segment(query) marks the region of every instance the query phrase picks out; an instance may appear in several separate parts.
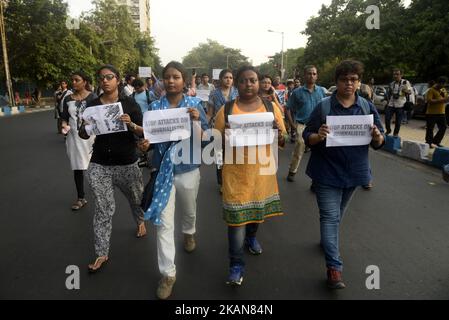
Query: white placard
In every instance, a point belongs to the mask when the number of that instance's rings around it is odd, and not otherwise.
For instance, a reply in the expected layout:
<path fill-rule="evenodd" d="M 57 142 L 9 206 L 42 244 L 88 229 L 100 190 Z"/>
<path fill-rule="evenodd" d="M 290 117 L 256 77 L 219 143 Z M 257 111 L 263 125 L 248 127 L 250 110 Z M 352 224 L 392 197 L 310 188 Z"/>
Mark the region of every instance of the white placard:
<path fill-rule="evenodd" d="M 330 134 L 327 135 L 326 144 L 327 147 L 352 146 L 358 146 L 370 144 L 372 140 L 371 129 L 373 125 L 373 115 L 357 116 L 326 116 L 326 123 L 330 129 Z"/>
<path fill-rule="evenodd" d="M 148 111 L 144 113 L 143 124 L 145 139 L 148 139 L 152 143 L 159 143 L 171 141 L 177 141 L 190 138 L 191 134 L 191 123 L 190 114 L 187 112 L 188 108 L 177 108 L 173 109 Z"/>
<path fill-rule="evenodd" d="M 139 67 L 139 77 L 142 78 L 151 78 L 152 76 L 152 71 L 151 67 Z"/>
<path fill-rule="evenodd" d="M 211 92 L 210 90 L 196 90 L 196 97 L 202 100 L 203 101 L 207 101 L 205 102 L 209 101 L 209 97 Z"/>
<path fill-rule="evenodd" d="M 81 117 L 87 122 L 85 127 L 86 131 L 89 135 L 99 135 L 115 133 L 128 131 L 127 127 L 124 122 L 119 119 L 123 114 L 123 110 L 122 105 L 119 101 L 118 103 L 89 107 L 85 109 Z"/>
<path fill-rule="evenodd" d="M 226 130 L 226 137 L 232 147 L 255 146 L 261 146 L 273 143 L 276 131 L 273 128 L 274 115 L 270 112 L 263 113 L 248 114 L 236 115 L 230 115 L 228 116 L 230 128 Z"/>
<path fill-rule="evenodd" d="M 219 80 L 219 76 L 220 72 L 224 69 L 213 69 L 213 80 Z"/>

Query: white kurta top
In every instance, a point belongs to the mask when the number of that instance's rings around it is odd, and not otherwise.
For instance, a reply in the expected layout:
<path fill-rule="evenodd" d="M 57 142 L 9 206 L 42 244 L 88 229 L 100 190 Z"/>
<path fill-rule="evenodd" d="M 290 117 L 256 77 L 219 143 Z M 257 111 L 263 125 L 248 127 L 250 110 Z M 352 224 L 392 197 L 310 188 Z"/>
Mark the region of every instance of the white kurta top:
<path fill-rule="evenodd" d="M 81 139 L 78 134 L 78 128 L 81 123 L 81 119 L 82 113 L 86 107 L 87 102 L 93 99 L 94 95 L 92 94 L 82 101 L 74 101 L 71 97 L 67 97 L 64 102 L 67 106 L 69 116 L 69 121 L 70 131 L 68 132 L 66 140 L 67 154 L 69 158 L 72 170 L 87 170 L 90 160 L 92 152 L 92 147 L 96 136 L 92 136 L 87 140 Z"/>

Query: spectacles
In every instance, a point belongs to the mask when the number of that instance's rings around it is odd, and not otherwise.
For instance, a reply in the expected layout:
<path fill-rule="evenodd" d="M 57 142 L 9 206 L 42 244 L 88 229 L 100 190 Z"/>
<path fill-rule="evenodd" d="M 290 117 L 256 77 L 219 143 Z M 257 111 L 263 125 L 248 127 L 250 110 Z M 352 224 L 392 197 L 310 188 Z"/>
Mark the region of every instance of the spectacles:
<path fill-rule="evenodd" d="M 250 78 L 248 79 L 239 79 L 239 84 L 247 84 L 245 83 L 250 82 L 251 84 L 255 84 L 259 81 L 258 80 L 257 78 Z"/>
<path fill-rule="evenodd" d="M 110 81 L 116 77 L 114 74 L 106 74 L 104 75 L 98 75 L 98 77 L 97 77 L 99 81 L 103 81 L 105 79 L 108 81 Z"/>
<path fill-rule="evenodd" d="M 346 77 L 342 77 L 338 79 L 340 82 L 349 83 L 349 82 L 354 83 L 360 80 L 359 79 L 358 77 L 350 77 L 344 78 Z"/>

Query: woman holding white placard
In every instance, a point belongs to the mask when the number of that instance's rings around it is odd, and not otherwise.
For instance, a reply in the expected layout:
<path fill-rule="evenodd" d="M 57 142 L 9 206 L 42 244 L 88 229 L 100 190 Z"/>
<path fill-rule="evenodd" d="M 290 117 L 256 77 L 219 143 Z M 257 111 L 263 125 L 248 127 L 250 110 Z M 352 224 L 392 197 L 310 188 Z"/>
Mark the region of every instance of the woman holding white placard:
<path fill-rule="evenodd" d="M 120 75 L 116 68 L 109 64 L 100 68 L 97 72 L 97 77 L 99 84 L 104 92 L 101 96 L 88 104 L 87 108 L 120 103 L 124 112 L 119 118 L 127 127 L 127 131 L 97 135 L 93 147 L 93 151 L 87 174 L 90 186 L 93 192 L 95 202 L 94 227 L 96 260 L 88 266 L 90 272 L 97 272 L 108 259 L 112 229 L 112 218 L 115 212 L 115 205 L 114 188 L 118 187 L 128 200 L 137 228 L 136 236 L 140 238 L 146 235 L 146 230 L 143 218 L 143 212 L 140 205 L 143 190 L 142 173 L 138 166 L 138 161 L 136 143 L 137 138 L 143 134 L 142 121 L 142 113 L 140 108 L 133 98 L 119 94 Z M 84 122 L 79 131 L 79 136 L 84 139 L 89 139 L 89 135 L 86 131 L 86 123 Z"/>
<path fill-rule="evenodd" d="M 196 229 L 197 198 L 200 181 L 200 164 L 195 161 L 195 155 L 202 153 L 200 144 L 202 133 L 209 128 L 200 98 L 187 96 L 185 93 L 187 74 L 185 68 L 178 62 L 172 61 L 166 65 L 163 71 L 163 81 L 166 95 L 159 100 L 152 103 L 150 107 L 151 111 L 183 108 L 190 114 L 191 124 L 191 132 L 190 137 L 180 142 L 174 141 L 155 143 L 152 161 L 152 167 L 157 170 L 150 181 L 152 187 L 148 190 L 146 186 L 142 204 L 145 211 L 145 219 L 152 221 L 157 227 L 157 249 L 159 270 L 162 276 L 157 289 L 156 294 L 159 299 L 166 299 L 171 295 L 176 278 L 174 229 L 175 203 L 179 202 L 183 211 L 182 230 L 184 237 L 184 250 L 189 253 L 194 251 L 196 247 L 195 235 Z M 183 162 L 175 164 L 173 160 L 176 156 L 182 157 L 184 147 L 189 149 L 187 163 Z M 144 140 L 139 143 L 139 148 L 144 152 L 149 149 L 151 141 Z M 146 199 L 147 195 L 151 199 Z"/>
<path fill-rule="evenodd" d="M 317 105 L 311 115 L 303 134 L 304 141 L 311 149 L 312 153 L 308 164 L 306 173 L 312 179 L 319 209 L 320 221 L 321 245 L 324 251 L 327 270 L 327 286 L 332 289 L 341 289 L 345 288 L 342 278 L 343 265 L 339 250 L 339 227 L 346 208 L 357 186 L 367 185 L 371 180 L 371 174 L 368 155 L 369 145 L 352 145 L 333 147 L 326 147 L 326 141 L 331 128 L 326 124 L 327 116 L 373 116 L 374 124 L 370 131 L 372 137 L 370 145 L 375 149 L 381 148 L 385 140 L 383 133 L 383 129 L 378 112 L 372 103 L 359 96 L 356 92 L 362 78 L 364 66 L 361 62 L 348 60 L 340 63 L 337 67 L 335 73 L 335 78 L 337 85 L 337 89 L 332 96 L 324 99 Z"/>
<path fill-rule="evenodd" d="M 278 151 L 273 149 L 271 144 L 261 146 L 232 148 L 233 155 L 237 152 L 243 152 L 244 164 L 238 164 L 234 162 L 223 161 L 223 205 L 224 219 L 228 226 L 228 233 L 230 264 L 228 283 L 232 285 L 240 285 L 243 280 L 244 268 L 245 264 L 243 258 L 244 245 L 248 248 L 251 253 L 257 255 L 262 253 L 261 245 L 256 238 L 256 234 L 259 224 L 264 222 L 266 218 L 283 214 L 281 207 L 279 192 L 276 177 L 276 167 L 273 153 Z M 269 102 L 259 97 L 259 87 L 260 75 L 253 66 L 244 66 L 237 71 L 236 80 L 238 88 L 239 97 L 219 110 L 215 123 L 215 128 L 225 136 L 225 130 L 229 125 L 228 120 L 230 115 L 243 115 L 270 112 L 274 114 L 274 127 L 278 129 L 278 145 L 285 144 L 286 132 L 281 113 L 278 108 Z M 259 157 L 253 164 L 249 159 L 249 154 L 254 151 L 259 154 L 263 153 L 270 159 L 267 164 L 262 164 Z M 272 165 L 275 169 L 264 171 Z"/>

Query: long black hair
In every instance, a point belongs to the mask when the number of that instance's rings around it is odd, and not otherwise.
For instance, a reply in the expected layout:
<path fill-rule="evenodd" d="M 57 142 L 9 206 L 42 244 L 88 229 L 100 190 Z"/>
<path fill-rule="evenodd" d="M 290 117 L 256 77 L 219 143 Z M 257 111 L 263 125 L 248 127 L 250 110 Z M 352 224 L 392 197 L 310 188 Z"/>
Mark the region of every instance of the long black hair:
<path fill-rule="evenodd" d="M 117 68 L 116 69 L 113 65 L 107 64 L 108 65 L 104 65 L 99 68 L 96 73 L 97 78 L 97 80 L 99 76 L 101 72 L 101 71 L 106 69 L 112 72 L 116 77 L 118 81 L 118 87 L 119 99 L 120 99 L 126 96 L 123 92 L 124 86 L 122 82 L 120 77 L 120 73 Z M 99 80 L 99 85 L 100 87 L 101 83 Z"/>
<path fill-rule="evenodd" d="M 92 79 L 88 74 L 81 70 L 80 70 L 73 72 L 71 76 L 78 76 L 82 78 L 86 83 L 85 85 L 85 89 L 88 91 L 91 91 L 91 87 Z"/>

